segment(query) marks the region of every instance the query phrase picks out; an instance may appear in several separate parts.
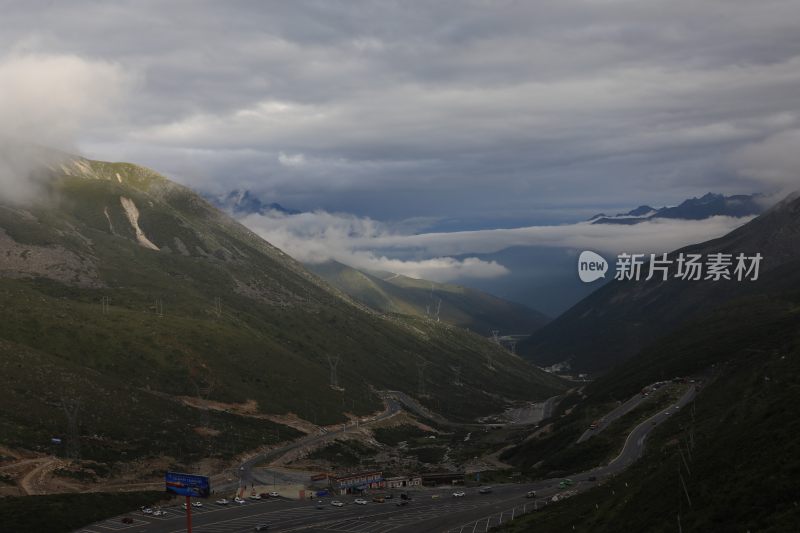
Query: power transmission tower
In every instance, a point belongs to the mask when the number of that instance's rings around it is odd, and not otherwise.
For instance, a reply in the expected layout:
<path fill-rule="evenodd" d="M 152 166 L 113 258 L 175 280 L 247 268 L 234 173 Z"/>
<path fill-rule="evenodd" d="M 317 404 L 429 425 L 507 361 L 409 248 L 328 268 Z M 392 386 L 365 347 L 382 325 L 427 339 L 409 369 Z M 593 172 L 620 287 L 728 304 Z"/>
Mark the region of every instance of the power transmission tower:
<path fill-rule="evenodd" d="M 428 361 L 424 360 L 417 361 L 418 375 L 419 380 L 418 385 L 418 394 L 420 397 L 425 396 L 426 392 L 424 372 L 426 367 L 429 363 Z"/>
<path fill-rule="evenodd" d="M 218 318 L 222 316 L 221 298 L 217 297 L 215 299 L 214 311 L 216 315 Z"/>
<path fill-rule="evenodd" d="M 337 367 L 340 361 L 340 356 L 338 355 L 331 357 L 330 355 L 326 355 L 330 368 L 330 385 L 332 389 L 339 390 L 343 390 L 339 387 Z"/>
<path fill-rule="evenodd" d="M 73 398 L 62 397 L 61 402 L 62 409 L 66 416 L 68 426 L 66 448 L 66 454 L 70 459 L 77 460 L 80 458 L 80 437 L 79 424 L 80 400 Z"/>
<path fill-rule="evenodd" d="M 512 355 L 516 355 L 515 349 L 516 347 L 516 341 L 513 341 L 513 340 L 509 342 L 509 347 L 512 354 Z"/>
<path fill-rule="evenodd" d="M 436 311 L 436 322 L 439 322 L 440 320 L 440 313 L 442 301 L 441 297 L 438 301 Z"/>
<path fill-rule="evenodd" d="M 493 341 L 494 342 L 499 345 L 500 344 L 499 335 L 499 330 L 491 330 Z"/>
<path fill-rule="evenodd" d="M 452 368 L 454 372 L 454 380 L 453 384 L 457 386 L 461 386 L 462 384 L 460 379 L 461 371 L 461 367 L 462 366 L 458 365 L 454 367 L 452 367 Z"/>
<path fill-rule="evenodd" d="M 101 307 L 102 313 L 103 315 L 107 315 L 109 311 L 110 302 L 109 297 L 105 296 L 103 296 L 101 300 Z"/>
<path fill-rule="evenodd" d="M 163 317 L 164 315 L 163 301 L 159 298 L 158 298 L 154 301 L 155 313 L 158 317 Z"/>

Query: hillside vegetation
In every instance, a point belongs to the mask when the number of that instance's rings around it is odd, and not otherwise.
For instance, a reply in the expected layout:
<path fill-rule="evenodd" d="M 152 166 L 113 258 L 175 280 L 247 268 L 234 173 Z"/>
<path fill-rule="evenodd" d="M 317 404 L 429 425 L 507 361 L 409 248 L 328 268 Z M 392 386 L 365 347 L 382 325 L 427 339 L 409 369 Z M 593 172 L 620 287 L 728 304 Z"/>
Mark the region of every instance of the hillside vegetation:
<path fill-rule="evenodd" d="M 383 317 L 356 303 L 187 189 L 139 166 L 72 158 L 41 173 L 41 196 L 31 205 L 0 204 L 0 305 L 4 311 L 0 327 L 0 389 L 5 409 L 0 414 L 0 443 L 49 451 L 49 436 L 69 433 L 62 405 L 80 403 L 79 433 L 84 455 L 93 458 L 146 456 L 157 451 L 180 457 L 209 452 L 234 453 L 291 436 L 296 432 L 264 419 L 186 408 L 175 397 L 193 396 L 229 404 L 256 402 L 258 413 L 295 414 L 322 424 L 340 421 L 350 414 L 363 415 L 383 408 L 375 390 L 391 388 L 421 395 L 419 399 L 460 420 L 502 410 L 507 401 L 544 398 L 564 388 L 561 382 L 478 336 L 450 326 L 412 317 Z M 337 386 L 332 388 L 330 363 L 337 362 Z M 456 367 L 460 373 L 460 386 L 453 377 Z"/>
<path fill-rule="evenodd" d="M 478 290 L 456 285 L 440 283 L 384 272 L 365 272 L 334 261 L 308 265 L 309 269 L 354 299 L 380 312 L 402 314 L 431 319 L 465 328 L 485 337 L 491 336 L 491 330 L 498 330 L 503 334 L 528 334 L 542 327 L 549 320 L 546 316 L 521 304 L 509 301 Z"/>

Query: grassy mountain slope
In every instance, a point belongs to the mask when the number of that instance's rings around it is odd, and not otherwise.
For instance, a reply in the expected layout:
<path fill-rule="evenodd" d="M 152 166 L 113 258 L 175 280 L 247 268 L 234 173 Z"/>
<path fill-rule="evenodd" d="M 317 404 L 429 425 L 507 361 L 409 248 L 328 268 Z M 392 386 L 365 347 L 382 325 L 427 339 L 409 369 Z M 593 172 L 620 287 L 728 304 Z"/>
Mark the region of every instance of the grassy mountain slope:
<path fill-rule="evenodd" d="M 395 388 L 414 394 L 418 389 L 418 361 L 427 361 L 424 376 L 430 394 L 420 401 L 439 405 L 450 417 L 466 419 L 501 409 L 506 399 L 543 398 L 562 388 L 562 383 L 476 336 L 449 326 L 411 318 L 383 317 L 354 302 L 186 188 L 139 166 L 72 158 L 52 166 L 37 177 L 43 188 L 33 205 L 0 204 L 0 307 L 4 310 L 0 328 L 0 360 L 18 370 L 0 375 L 9 405 L 20 405 L 30 413 L 52 411 L 63 396 L 79 397 L 82 407 L 81 440 L 92 431 L 109 436 L 97 458 L 114 450 L 139 455 L 148 453 L 131 442 L 163 431 L 165 442 L 180 439 L 171 432 L 201 425 L 187 409 L 172 406 L 174 395 L 201 396 L 223 402 L 255 401 L 261 413 L 293 413 L 324 424 L 344 419 L 344 413 L 366 414 L 382 407 L 373 389 Z M 65 431 L 63 418 L 29 417 L 3 409 L 0 424 L 14 431 L 0 433 L 8 444 L 36 447 L 47 434 Z M 212 433 L 228 434 L 233 427 L 242 437 L 229 446 L 242 450 L 252 443 L 246 433 L 253 420 L 234 416 L 202 420 Z M 328 356 L 338 358 L 339 389 L 331 388 Z M 278 429 L 261 420 L 264 432 L 256 437 L 268 441 Z M 146 404 L 156 421 L 139 421 L 143 414 L 133 406 Z M 51 377 L 61 373 L 80 377 L 65 384 Z M 453 385 L 454 366 L 460 366 L 462 386 Z M 494 369 L 485 363 L 491 353 Z"/>
<path fill-rule="evenodd" d="M 504 333 L 528 333 L 536 330 L 547 322 L 547 317 L 525 306 L 477 290 L 455 285 L 439 283 L 383 272 L 364 272 L 333 261 L 320 264 L 308 265 L 309 269 L 356 300 L 380 312 L 404 314 L 420 317 L 435 317 L 438 309 L 440 321 L 474 331 L 487 337 L 494 328 Z"/>
<path fill-rule="evenodd" d="M 751 255 L 759 252 L 763 257 L 759 281 L 687 281 L 671 278 L 665 282 L 655 279 L 648 281 L 611 281 L 536 332 L 518 347 L 521 354 L 542 365 L 568 360 L 579 370 L 601 372 L 629 358 L 657 338 L 668 333 L 687 321 L 702 316 L 735 297 L 745 294 L 758 295 L 770 280 L 781 277 L 782 266 L 800 257 L 800 199 L 791 196 L 757 218 L 721 238 L 684 248 L 669 255 L 674 259 L 679 252 L 706 254 L 719 252 Z"/>
<path fill-rule="evenodd" d="M 795 275 L 766 290 L 765 297 L 737 299 L 701 319 L 692 321 L 586 389 L 589 398 L 581 410 L 626 394 L 651 381 L 655 375 L 671 376 L 711 368 L 711 378 L 691 407 L 683 409 L 652 433 L 644 458 L 621 476 L 597 488 L 514 523 L 503 531 L 588 531 L 600 533 L 622 531 L 665 532 L 677 530 L 679 514 L 683 531 L 793 531 L 800 522 L 797 481 L 800 471 L 800 406 L 797 401 L 800 378 L 800 281 Z"/>

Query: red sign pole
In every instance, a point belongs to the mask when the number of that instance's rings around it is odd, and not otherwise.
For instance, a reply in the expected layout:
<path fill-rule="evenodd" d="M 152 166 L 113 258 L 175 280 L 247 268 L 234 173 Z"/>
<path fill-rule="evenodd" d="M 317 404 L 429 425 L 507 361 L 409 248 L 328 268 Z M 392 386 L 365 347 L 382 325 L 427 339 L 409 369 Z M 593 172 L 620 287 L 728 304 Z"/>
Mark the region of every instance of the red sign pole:
<path fill-rule="evenodd" d="M 187 529 L 187 533 L 192 533 L 191 509 L 192 508 L 191 504 L 190 497 L 188 494 L 186 497 L 186 509 Z"/>

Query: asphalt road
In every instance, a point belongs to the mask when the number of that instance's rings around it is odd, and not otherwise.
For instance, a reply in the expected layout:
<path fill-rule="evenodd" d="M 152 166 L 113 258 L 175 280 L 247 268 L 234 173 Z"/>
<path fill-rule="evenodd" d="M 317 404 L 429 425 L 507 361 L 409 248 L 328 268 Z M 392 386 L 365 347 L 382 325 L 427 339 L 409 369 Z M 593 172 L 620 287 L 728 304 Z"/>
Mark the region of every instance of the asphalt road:
<path fill-rule="evenodd" d="M 607 428 L 612 422 L 623 416 L 637 407 L 649 398 L 641 394 L 637 394 L 611 411 L 600 419 L 597 427 L 593 429 L 589 428 L 578 438 L 577 443 L 583 442 Z"/>
<path fill-rule="evenodd" d="M 554 504 L 551 497 L 564 491 L 559 485 L 562 479 L 551 479 L 523 484 L 497 485 L 490 494 L 479 494 L 476 488 L 465 489 L 466 496 L 458 498 L 451 496 L 454 489 L 422 490 L 410 492 L 413 499 L 406 507 L 395 506 L 398 498 L 382 504 L 372 502 L 362 506 L 353 504 L 351 497 L 338 498 L 347 504 L 340 508 L 330 505 L 331 498 L 324 499 L 323 509 L 317 509 L 313 502 L 274 499 L 237 505 L 220 506 L 208 501 L 193 513 L 194 533 L 244 533 L 261 524 L 269 524 L 272 531 L 379 533 L 474 532 L 483 531 L 539 507 Z M 642 455 L 647 437 L 654 428 L 692 400 L 697 392 L 693 384 L 676 403 L 642 422 L 631 431 L 619 455 L 607 465 L 569 476 L 574 483 L 566 490 L 575 491 L 587 490 L 603 479 L 615 475 L 637 460 Z M 119 516 L 79 530 L 83 533 L 106 533 L 114 531 L 144 533 L 174 533 L 185 531 L 185 516 L 182 508 L 169 508 L 167 517 L 154 517 L 133 512 L 134 524 L 123 524 Z M 537 499 L 526 499 L 525 495 L 528 490 L 536 490 Z"/>

